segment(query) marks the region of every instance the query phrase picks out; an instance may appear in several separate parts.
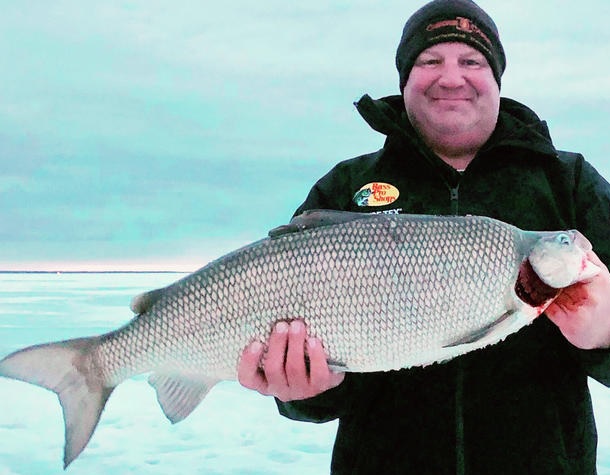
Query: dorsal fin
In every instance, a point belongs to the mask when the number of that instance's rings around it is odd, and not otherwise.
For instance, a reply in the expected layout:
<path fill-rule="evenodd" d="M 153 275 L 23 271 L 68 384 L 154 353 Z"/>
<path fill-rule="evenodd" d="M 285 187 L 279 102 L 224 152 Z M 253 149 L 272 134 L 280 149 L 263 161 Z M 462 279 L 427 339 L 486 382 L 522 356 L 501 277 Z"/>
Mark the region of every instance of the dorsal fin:
<path fill-rule="evenodd" d="M 293 217 L 289 224 L 280 226 L 269 231 L 269 237 L 273 238 L 281 236 L 286 234 L 304 231 L 304 230 L 344 223 L 366 218 L 371 216 L 371 214 L 344 211 L 316 209 L 317 210 L 308 210 L 297 216 Z"/>
<path fill-rule="evenodd" d="M 165 290 L 166 289 L 162 288 L 140 294 L 133 298 L 130 305 L 131 310 L 137 315 L 145 314 L 161 297 Z"/>

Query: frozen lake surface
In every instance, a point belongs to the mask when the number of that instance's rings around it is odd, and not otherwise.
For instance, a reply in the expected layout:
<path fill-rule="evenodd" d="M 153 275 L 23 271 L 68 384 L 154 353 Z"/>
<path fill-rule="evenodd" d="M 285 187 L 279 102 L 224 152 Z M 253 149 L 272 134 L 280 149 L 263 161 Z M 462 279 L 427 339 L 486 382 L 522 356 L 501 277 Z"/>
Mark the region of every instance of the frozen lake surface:
<path fill-rule="evenodd" d="M 63 419 L 56 396 L 50 391 L 0 377 L 0 475 L 78 475 L 137 474 L 278 475 L 282 474 L 317 475 L 328 473 L 336 422 L 320 425 L 293 422 L 279 416 L 273 400 L 243 389 L 235 382 L 223 382 L 216 386 L 190 417 L 176 425 L 170 424 L 160 410 L 153 390 L 143 376 L 123 382 L 110 398 L 94 436 L 82 455 L 64 472 L 62 468 L 63 444 Z M 27 345 L 101 333 L 115 328 L 132 318 L 129 303 L 132 297 L 141 292 L 166 285 L 180 278 L 181 274 L 0 274 L 0 357 Z M 610 475 L 610 390 L 591 380 L 591 385 L 599 434 L 598 475 Z"/>

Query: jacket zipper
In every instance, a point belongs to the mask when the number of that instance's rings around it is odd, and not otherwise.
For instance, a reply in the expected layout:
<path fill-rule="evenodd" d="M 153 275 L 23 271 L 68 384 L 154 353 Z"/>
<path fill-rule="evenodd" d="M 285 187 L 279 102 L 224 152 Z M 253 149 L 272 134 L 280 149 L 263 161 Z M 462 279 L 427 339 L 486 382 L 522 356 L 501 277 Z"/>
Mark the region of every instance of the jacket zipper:
<path fill-rule="evenodd" d="M 463 387 L 464 371 L 462 362 L 458 359 L 457 364 L 455 382 L 455 431 L 456 451 L 455 455 L 456 471 L 456 475 L 465 475 L 465 450 L 464 431 L 463 408 Z M 459 182 L 454 186 L 448 185 L 450 193 L 450 205 L 452 215 L 459 215 Z"/>
<path fill-rule="evenodd" d="M 458 359 L 457 363 L 455 383 L 456 383 L 455 392 L 455 427 L 456 449 L 456 475 L 465 475 L 465 451 L 464 430 L 463 407 L 463 397 L 464 387 L 463 383 L 464 377 L 463 361 Z"/>
<path fill-rule="evenodd" d="M 459 182 L 456 186 L 452 187 L 450 185 L 450 193 L 451 213 L 453 215 L 458 215 L 459 213 Z"/>

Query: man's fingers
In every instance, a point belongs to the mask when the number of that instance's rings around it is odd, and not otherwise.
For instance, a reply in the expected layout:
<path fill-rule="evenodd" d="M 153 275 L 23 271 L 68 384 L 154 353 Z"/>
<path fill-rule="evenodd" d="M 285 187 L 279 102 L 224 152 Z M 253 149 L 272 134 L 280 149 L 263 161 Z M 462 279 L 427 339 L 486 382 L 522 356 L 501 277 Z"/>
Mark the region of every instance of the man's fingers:
<path fill-rule="evenodd" d="M 260 364 L 264 351 L 264 345 L 259 342 L 253 342 L 252 344 L 245 348 L 242 353 L 238 369 L 238 380 L 244 387 L 261 392 L 265 392 L 267 387 L 267 382 L 263 372 L 260 368 Z"/>
<path fill-rule="evenodd" d="M 311 386 L 321 389 L 327 380 L 330 372 L 328 366 L 325 353 L 319 340 L 315 338 L 309 338 L 307 341 L 307 349 L 310 365 L 310 382 Z"/>
<path fill-rule="evenodd" d="M 331 372 L 328 366 L 327 358 L 322 343 L 316 338 L 307 338 L 307 352 L 310 364 L 310 385 L 318 391 L 324 391 L 341 383 L 345 377 L 345 373 L 335 373 Z"/>
<path fill-rule="evenodd" d="M 286 378 L 285 365 L 286 354 L 288 343 L 289 324 L 284 321 L 277 323 L 269 338 L 267 351 L 263 358 L 264 371 L 270 391 L 277 391 L 287 387 L 288 383 Z"/>
<path fill-rule="evenodd" d="M 284 401 L 307 398 L 312 397 L 343 382 L 345 374 L 331 372 L 328 367 L 326 356 L 322 343 L 316 338 L 307 338 L 307 328 L 302 320 L 294 320 L 290 324 L 285 321 L 279 322 L 272 331 L 265 352 L 265 345 L 259 342 L 254 342 L 244 350 L 238 367 L 238 379 L 241 384 L 246 387 L 267 395 L 272 395 Z"/>
<path fill-rule="evenodd" d="M 288 385 L 294 390 L 298 391 L 308 385 L 308 377 L 305 359 L 305 342 L 307 334 L 305 324 L 299 320 L 295 320 L 290 323 L 285 369 Z"/>

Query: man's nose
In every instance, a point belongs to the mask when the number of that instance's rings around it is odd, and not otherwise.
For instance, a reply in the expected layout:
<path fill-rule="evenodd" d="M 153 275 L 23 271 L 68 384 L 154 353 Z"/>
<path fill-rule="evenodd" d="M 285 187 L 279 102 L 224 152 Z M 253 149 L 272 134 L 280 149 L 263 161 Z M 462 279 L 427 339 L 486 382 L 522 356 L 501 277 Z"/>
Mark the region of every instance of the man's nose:
<path fill-rule="evenodd" d="M 440 76 L 437 83 L 441 86 L 449 88 L 454 88 L 462 86 L 465 84 L 464 72 L 460 65 L 453 63 L 447 63 L 446 61 L 440 71 Z"/>

